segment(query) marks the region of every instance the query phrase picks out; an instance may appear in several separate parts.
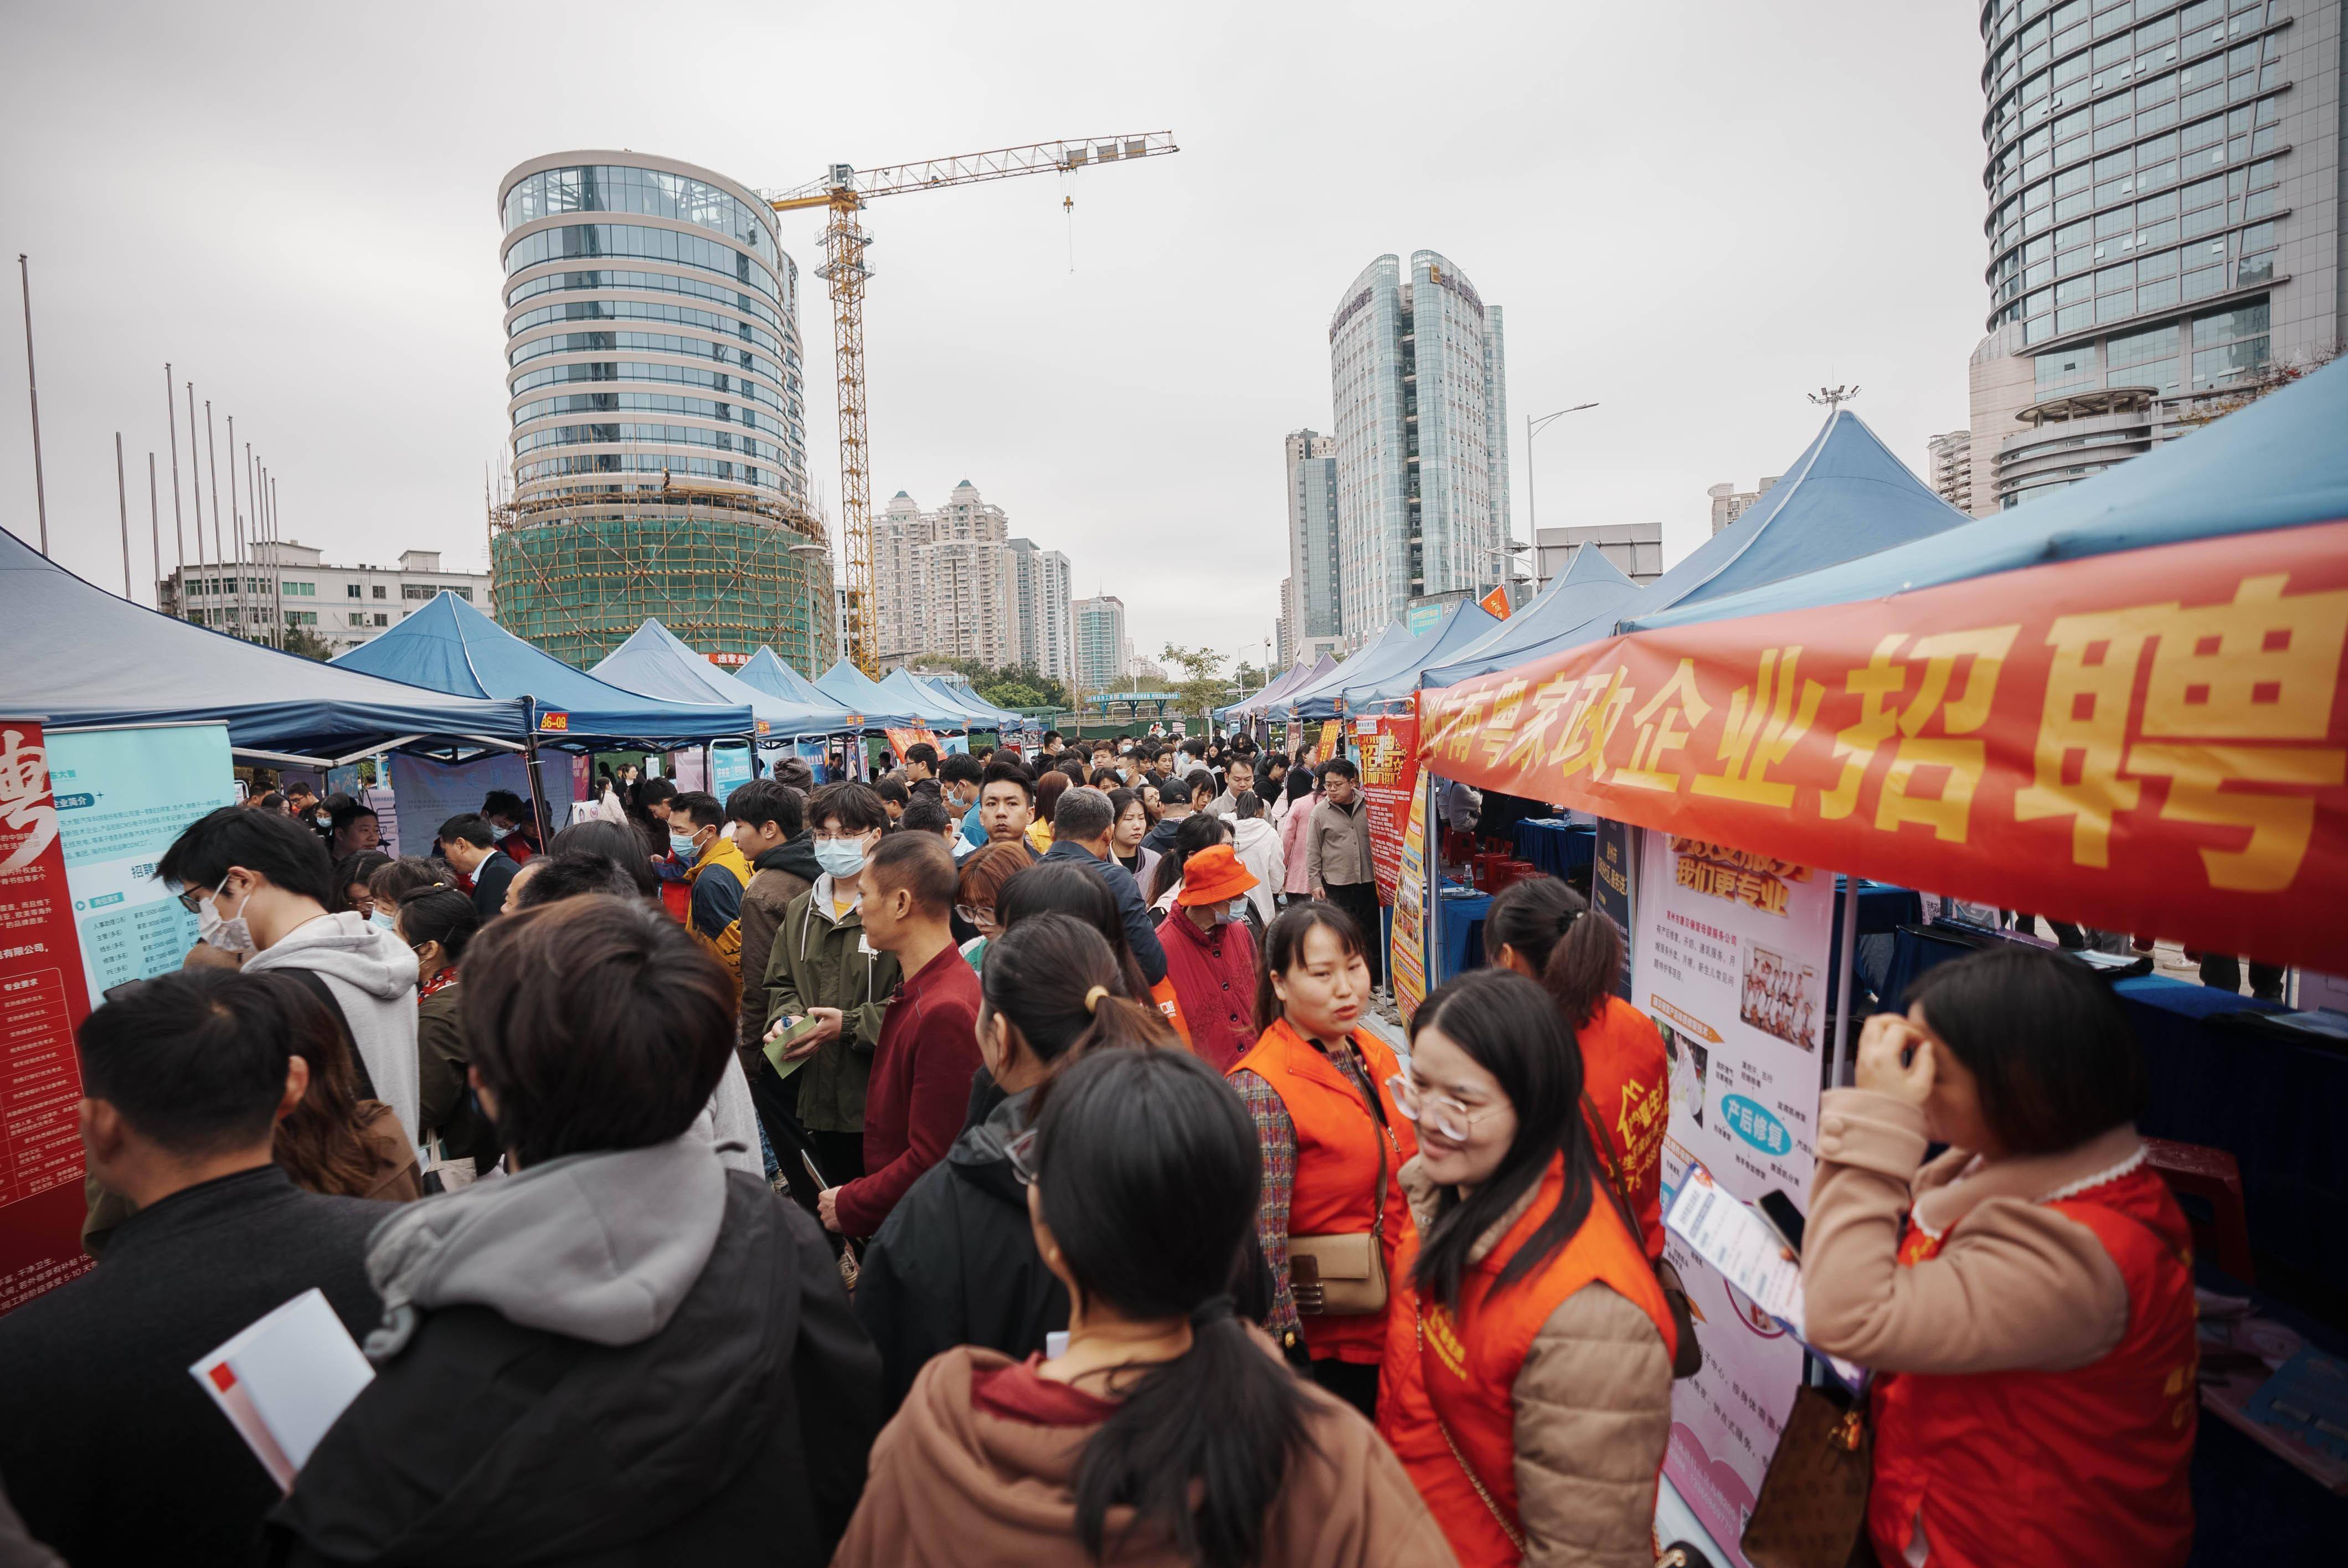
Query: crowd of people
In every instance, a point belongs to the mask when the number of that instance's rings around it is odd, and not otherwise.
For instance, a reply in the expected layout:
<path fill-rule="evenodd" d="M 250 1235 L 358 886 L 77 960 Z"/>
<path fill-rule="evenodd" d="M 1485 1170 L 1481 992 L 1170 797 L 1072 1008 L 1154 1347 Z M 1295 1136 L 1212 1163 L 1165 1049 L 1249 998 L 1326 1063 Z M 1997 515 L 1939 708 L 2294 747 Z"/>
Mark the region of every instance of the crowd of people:
<path fill-rule="evenodd" d="M 112 992 L 78 1034 L 92 1271 L 0 1319 L 0 1479 L 22 1527 L 0 1518 L 0 1563 L 127 1563 L 1648 1564 L 1674 1381 L 1702 1363 L 1694 1318 L 1663 1253 L 1662 1161 L 1669 1065 L 1657 1027 L 1615 992 L 1623 938 L 1563 881 L 1520 882 L 1489 910 L 1487 964 L 1437 988 L 1394 1034 L 1359 776 L 1352 763 L 1200 738 L 1067 744 L 1055 733 L 1034 756 L 910 749 L 882 777 L 821 784 L 797 760 L 719 798 L 617 768 L 595 804 L 541 843 L 527 802 L 499 793 L 436 828 L 429 856 L 388 856 L 364 805 L 292 792 L 202 816 L 158 865 L 202 936 L 182 969 Z M 2187 1232 L 2133 1130 L 2143 1079 L 2116 1001 L 2085 971 L 2020 948 L 1947 963 L 1865 1031 L 1855 1087 L 1827 1095 L 1803 1272 L 1813 1342 L 1877 1371 L 1870 1539 L 1884 1563 L 2183 1562 L 2195 1388 Z M 207 1350 L 314 1286 L 363 1348 L 375 1374 L 282 1492 L 189 1372 Z"/>

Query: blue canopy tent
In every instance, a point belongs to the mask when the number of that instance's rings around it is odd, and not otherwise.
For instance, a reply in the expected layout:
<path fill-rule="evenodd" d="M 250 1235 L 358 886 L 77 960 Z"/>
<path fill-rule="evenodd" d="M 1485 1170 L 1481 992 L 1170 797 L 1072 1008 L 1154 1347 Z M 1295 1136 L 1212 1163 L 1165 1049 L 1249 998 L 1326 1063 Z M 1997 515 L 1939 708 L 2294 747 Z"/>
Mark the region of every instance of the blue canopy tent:
<path fill-rule="evenodd" d="M 851 728 L 852 711 L 829 697 L 767 647 L 762 645 L 733 675 L 746 684 L 822 717 L 829 732 L 843 732 Z"/>
<path fill-rule="evenodd" d="M 1000 728 L 1007 730 L 1023 729 L 1026 723 L 1025 717 L 1018 712 L 1000 707 L 989 702 L 977 693 L 966 678 L 957 675 L 932 677 L 928 680 L 931 685 L 976 711 L 990 712 L 998 719 Z"/>
<path fill-rule="evenodd" d="M 590 674 L 625 690 L 676 702 L 705 702 L 747 708 L 754 716 L 756 735 L 762 739 L 829 733 L 826 714 L 774 696 L 737 679 L 685 644 L 654 618 L 647 618 L 633 634 L 594 666 Z"/>
<path fill-rule="evenodd" d="M 1302 720 L 1335 718 L 1336 702 L 1346 684 L 1373 678 L 1403 667 L 1419 639 L 1408 631 L 1403 620 L 1397 620 L 1387 626 L 1377 640 L 1331 669 L 1326 674 L 1291 692 L 1282 702 L 1290 713 Z M 1439 625 L 1422 635 L 1432 636 L 1440 629 Z"/>
<path fill-rule="evenodd" d="M 753 733 L 754 717 L 747 705 L 664 702 L 612 685 L 576 670 L 509 632 L 468 602 L 445 590 L 391 629 L 332 661 L 335 666 L 465 697 L 518 698 L 529 703 L 542 744 L 662 747 Z"/>
<path fill-rule="evenodd" d="M 904 703 L 843 658 L 814 680 L 814 684 L 827 698 L 848 707 L 851 713 L 860 716 L 861 726 L 870 729 L 914 727 L 922 722 Z"/>
<path fill-rule="evenodd" d="M 1312 670 L 1301 660 L 1271 680 L 1262 688 L 1216 712 L 1217 720 L 1247 719 L 1264 716 L 1287 692 L 1294 689 L 1312 674 Z"/>
<path fill-rule="evenodd" d="M 1447 661 L 1507 625 L 1478 601 L 1462 600 L 1438 627 L 1429 630 L 1413 647 L 1408 660 L 1400 669 L 1346 682 L 1342 689 L 1348 714 L 1378 709 L 1406 701 L 1418 685 L 1421 673 L 1429 665 Z"/>
<path fill-rule="evenodd" d="M 1592 544 L 1578 547 L 1565 570 L 1550 579 L 1531 600 L 1474 642 L 1421 670 L 1418 682 L 1421 688 L 1442 687 L 1524 661 L 1529 650 L 1539 650 L 1561 632 L 1622 612 L 1633 601 L 1640 589 Z"/>
<path fill-rule="evenodd" d="M 961 711 L 966 716 L 965 728 L 1000 730 L 1005 726 L 1006 714 L 973 695 L 965 693 L 953 687 L 942 678 L 909 675 L 908 679 L 915 687 Z"/>
<path fill-rule="evenodd" d="M 1626 630 L 1849 602 L 2034 566 L 2129 549 L 2348 518 L 2348 363 L 2336 363 L 2183 439 L 2173 441 L 2092 479 L 1954 533 L 1928 538 L 1693 605 L 1643 607 Z"/>
<path fill-rule="evenodd" d="M 942 731 L 963 731 L 969 727 L 973 717 L 958 703 L 951 702 L 925 688 L 910 672 L 901 668 L 892 671 L 878 683 L 878 687 L 901 707 L 914 713 L 922 724 Z"/>
<path fill-rule="evenodd" d="M 459 759 L 488 751 L 521 752 L 530 733 L 530 720 L 521 701 L 458 696 L 290 655 L 130 603 L 81 579 L 0 529 L 0 622 L 11 642 L 0 690 L 0 709 L 57 727 L 105 727 L 161 723 L 218 723 L 226 726 L 232 748 L 251 759 L 337 767 L 383 749 L 402 749 Z"/>

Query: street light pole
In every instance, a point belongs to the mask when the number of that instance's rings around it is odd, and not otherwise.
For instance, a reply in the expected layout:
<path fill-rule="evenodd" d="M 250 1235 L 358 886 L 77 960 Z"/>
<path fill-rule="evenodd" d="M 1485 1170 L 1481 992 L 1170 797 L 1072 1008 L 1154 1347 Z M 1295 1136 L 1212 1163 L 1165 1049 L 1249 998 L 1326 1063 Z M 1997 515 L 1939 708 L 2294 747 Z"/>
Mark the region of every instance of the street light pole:
<path fill-rule="evenodd" d="M 31 317 L 30 313 L 28 256 L 21 252 L 18 257 L 24 305 L 27 357 L 28 392 L 31 408 L 31 426 L 41 553 L 45 559 L 48 554 L 48 536 L 46 525 L 45 479 L 43 470 Z"/>
<path fill-rule="evenodd" d="M 1534 437 L 1554 421 L 1567 415 L 1598 406 L 1594 401 L 1537 416 L 1527 415 L 1525 446 L 1529 528 L 1531 531 L 1537 577 L 1540 564 L 1538 534 L 1536 466 L 1533 456 Z"/>

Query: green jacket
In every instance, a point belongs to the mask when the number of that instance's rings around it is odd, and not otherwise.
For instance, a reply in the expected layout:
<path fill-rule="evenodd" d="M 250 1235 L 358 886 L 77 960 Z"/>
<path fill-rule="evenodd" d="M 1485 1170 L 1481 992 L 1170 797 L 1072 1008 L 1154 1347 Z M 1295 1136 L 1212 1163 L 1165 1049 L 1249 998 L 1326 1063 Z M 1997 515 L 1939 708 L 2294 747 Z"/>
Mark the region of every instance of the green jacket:
<path fill-rule="evenodd" d="M 804 1015 L 813 1006 L 835 1007 L 843 1011 L 843 1034 L 827 1042 L 797 1071 L 798 1116 L 810 1132 L 861 1132 L 868 1081 L 886 1006 L 899 987 L 901 975 L 896 958 L 865 945 L 860 907 L 835 923 L 830 910 L 831 879 L 826 876 L 789 903 L 773 939 L 766 973 L 768 1026 L 781 1017 Z"/>

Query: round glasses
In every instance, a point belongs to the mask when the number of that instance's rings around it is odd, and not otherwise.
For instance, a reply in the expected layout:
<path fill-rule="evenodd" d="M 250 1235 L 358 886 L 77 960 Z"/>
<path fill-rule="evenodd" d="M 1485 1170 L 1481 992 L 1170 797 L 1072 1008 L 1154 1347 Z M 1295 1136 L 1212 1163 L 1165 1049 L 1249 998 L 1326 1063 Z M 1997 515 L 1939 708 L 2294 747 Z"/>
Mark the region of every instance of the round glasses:
<path fill-rule="evenodd" d="M 1503 1107 L 1494 1106 L 1477 1112 L 1455 1098 L 1421 1092 L 1406 1072 L 1398 1072 L 1385 1081 L 1400 1113 L 1412 1122 L 1428 1127 L 1443 1137 L 1456 1143 L 1466 1143 L 1477 1123 L 1498 1112 Z"/>

